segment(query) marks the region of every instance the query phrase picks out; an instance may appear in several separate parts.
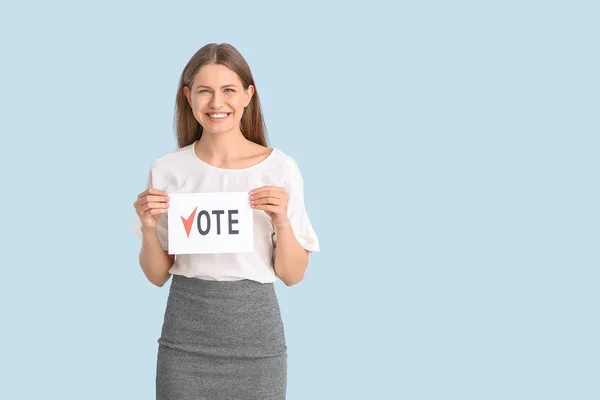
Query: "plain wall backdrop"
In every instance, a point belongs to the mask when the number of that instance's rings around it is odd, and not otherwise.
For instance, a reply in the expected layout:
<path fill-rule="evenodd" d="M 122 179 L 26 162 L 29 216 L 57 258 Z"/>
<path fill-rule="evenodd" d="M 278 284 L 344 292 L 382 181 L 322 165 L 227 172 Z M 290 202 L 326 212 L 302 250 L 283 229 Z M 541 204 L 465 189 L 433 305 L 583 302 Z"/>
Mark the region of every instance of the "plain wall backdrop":
<path fill-rule="evenodd" d="M 313 255 L 304 281 L 292 288 L 276 282 L 288 344 L 288 399 L 476 399 L 600 399 L 599 256 L 599 187 L 600 81 L 598 3 L 590 1 L 262 2 L 10 2 L 0 6 L 0 108 L 2 203 L 2 344 L 0 397 L 8 399 L 154 399 L 156 353 L 170 282 L 160 289 L 147 282 L 137 261 L 141 240 L 131 231 L 136 197 L 144 188 L 151 162 L 176 147 L 172 119 L 179 74 L 191 56 L 206 43 L 232 43 L 250 63 L 262 103 L 271 145 L 294 157 L 304 174 L 306 207 L 321 244 L 321 252 Z"/>

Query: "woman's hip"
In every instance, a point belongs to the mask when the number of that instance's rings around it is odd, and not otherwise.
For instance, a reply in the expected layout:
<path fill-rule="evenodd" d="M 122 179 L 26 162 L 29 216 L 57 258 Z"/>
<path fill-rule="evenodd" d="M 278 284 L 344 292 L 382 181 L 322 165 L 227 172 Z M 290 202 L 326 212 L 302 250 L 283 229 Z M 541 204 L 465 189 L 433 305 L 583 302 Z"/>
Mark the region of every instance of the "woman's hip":
<path fill-rule="evenodd" d="M 194 353 L 224 357 L 255 358 L 272 357 L 286 353 L 287 349 L 282 318 L 273 283 L 261 283 L 249 280 L 233 281 L 211 281 L 177 275 L 173 275 L 162 328 L 161 336 L 158 341 L 162 345 Z"/>

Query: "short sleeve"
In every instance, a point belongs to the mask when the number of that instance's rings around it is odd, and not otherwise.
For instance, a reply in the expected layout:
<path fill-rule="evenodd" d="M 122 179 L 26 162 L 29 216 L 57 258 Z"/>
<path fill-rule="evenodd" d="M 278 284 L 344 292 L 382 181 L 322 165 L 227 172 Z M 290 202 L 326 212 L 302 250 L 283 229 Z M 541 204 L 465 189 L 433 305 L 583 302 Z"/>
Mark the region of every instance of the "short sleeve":
<path fill-rule="evenodd" d="M 167 213 L 161 213 L 157 221 L 157 235 L 163 249 L 168 251 L 168 220 Z M 132 229 L 134 233 L 140 237 L 143 237 L 142 226 L 141 220 L 136 212 L 133 224 Z M 146 185 L 146 189 L 151 188 L 156 188 L 161 190 L 165 190 L 155 186 L 153 182 L 153 170 L 151 169 L 148 176 L 148 180 Z"/>
<path fill-rule="evenodd" d="M 292 162 L 293 166 L 285 185 L 286 190 L 288 194 L 288 215 L 295 237 L 302 246 L 311 253 L 320 251 L 319 241 L 310 221 L 305 205 L 304 198 L 304 187 L 302 175 L 296 163 Z M 272 239 L 276 245 L 277 236 L 276 231 Z"/>

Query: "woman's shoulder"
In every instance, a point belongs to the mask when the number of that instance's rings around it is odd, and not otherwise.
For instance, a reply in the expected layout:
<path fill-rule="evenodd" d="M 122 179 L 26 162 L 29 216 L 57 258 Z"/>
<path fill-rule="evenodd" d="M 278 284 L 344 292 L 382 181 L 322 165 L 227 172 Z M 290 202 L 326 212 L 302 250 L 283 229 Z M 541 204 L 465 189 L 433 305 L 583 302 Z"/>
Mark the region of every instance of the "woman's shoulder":
<path fill-rule="evenodd" d="M 192 150 L 193 143 L 192 145 L 185 146 L 181 148 L 177 148 L 173 150 L 168 151 L 155 158 L 152 164 L 152 168 L 159 168 L 162 166 L 171 166 L 179 163 L 185 161 L 189 161 L 188 159 Z"/>
<path fill-rule="evenodd" d="M 289 154 L 279 148 L 274 148 L 271 157 L 278 166 L 290 170 L 298 170 L 299 168 L 298 164 L 294 158 Z"/>
<path fill-rule="evenodd" d="M 271 157 L 272 161 L 268 169 L 273 172 L 272 173 L 290 184 L 294 184 L 294 182 L 302 182 L 303 179 L 300 167 L 296 160 L 293 156 L 279 148 L 274 148 Z"/>

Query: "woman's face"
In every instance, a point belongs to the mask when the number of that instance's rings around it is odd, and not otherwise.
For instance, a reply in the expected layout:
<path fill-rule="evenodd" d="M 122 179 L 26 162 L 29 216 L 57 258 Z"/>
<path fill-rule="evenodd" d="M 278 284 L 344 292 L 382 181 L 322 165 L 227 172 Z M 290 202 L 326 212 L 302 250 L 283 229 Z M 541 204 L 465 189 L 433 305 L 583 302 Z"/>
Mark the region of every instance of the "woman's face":
<path fill-rule="evenodd" d="M 223 133 L 238 129 L 244 110 L 249 103 L 254 92 L 254 88 L 251 84 L 245 91 L 238 75 L 226 66 L 218 64 L 210 64 L 200 68 L 193 80 L 190 88 L 184 87 L 184 93 L 187 98 L 196 119 L 203 128 L 203 133 Z"/>

